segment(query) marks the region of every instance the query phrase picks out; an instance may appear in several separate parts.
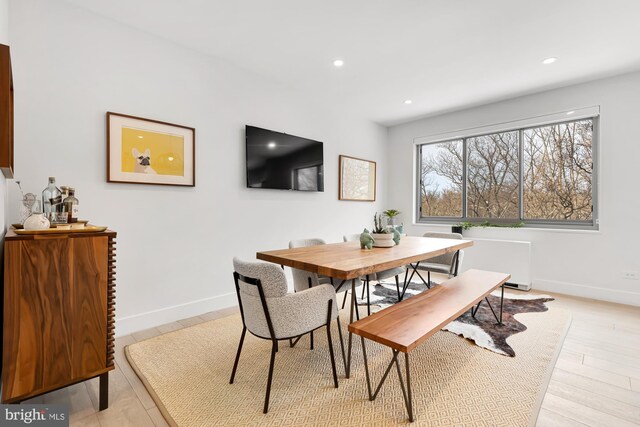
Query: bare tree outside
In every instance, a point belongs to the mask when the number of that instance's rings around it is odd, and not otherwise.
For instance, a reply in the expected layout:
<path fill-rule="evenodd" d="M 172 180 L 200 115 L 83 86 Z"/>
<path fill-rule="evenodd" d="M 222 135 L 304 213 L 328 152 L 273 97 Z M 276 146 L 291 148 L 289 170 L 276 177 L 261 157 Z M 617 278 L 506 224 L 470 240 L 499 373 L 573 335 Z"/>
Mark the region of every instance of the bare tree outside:
<path fill-rule="evenodd" d="M 446 142 L 422 146 L 421 177 L 420 187 L 421 195 L 422 216 L 462 217 L 463 144 L 463 140 L 455 140 Z"/>
<path fill-rule="evenodd" d="M 593 165 L 592 151 L 593 119 L 588 119 L 522 130 L 522 148 L 519 139 L 520 131 L 505 132 L 438 143 L 423 145 L 420 167 L 421 173 L 420 192 L 423 217 L 455 217 L 518 220 L 523 219 L 588 221 L 592 219 L 592 187 Z M 463 184 L 463 147 L 465 143 L 467 151 L 467 181 Z M 462 211 L 462 196 L 465 183 L 467 195 L 467 211 L 465 216 Z M 519 194 L 522 185 L 524 218 L 520 218 Z M 519 180 L 520 173 L 519 154 L 521 149 L 523 160 L 523 183 Z"/>
<path fill-rule="evenodd" d="M 468 160 L 467 167 L 468 178 L 467 183 L 467 216 L 471 218 L 480 218 L 515 219 L 519 218 L 518 195 L 519 188 L 518 141 L 518 131 L 479 136 L 467 139 Z"/>
<path fill-rule="evenodd" d="M 593 167 L 592 150 L 593 120 L 582 120 L 574 122 L 524 130 L 524 218 L 530 219 L 573 220 L 592 220 L 592 181 Z"/>

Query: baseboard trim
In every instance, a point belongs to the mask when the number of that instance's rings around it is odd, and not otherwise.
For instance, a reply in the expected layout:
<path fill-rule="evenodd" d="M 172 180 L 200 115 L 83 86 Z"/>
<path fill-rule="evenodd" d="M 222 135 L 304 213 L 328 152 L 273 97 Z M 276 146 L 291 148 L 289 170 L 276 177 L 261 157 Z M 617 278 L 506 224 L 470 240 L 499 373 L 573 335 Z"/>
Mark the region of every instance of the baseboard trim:
<path fill-rule="evenodd" d="M 583 285 L 573 283 L 539 279 L 533 279 L 533 289 L 564 294 L 581 297 L 594 299 L 623 304 L 627 305 L 640 306 L 640 293 Z"/>
<path fill-rule="evenodd" d="M 236 293 L 229 293 L 172 306 L 124 317 L 116 318 L 116 337 L 127 335 L 136 332 L 179 320 L 203 314 L 212 311 L 230 307 L 237 305 L 237 300 Z"/>

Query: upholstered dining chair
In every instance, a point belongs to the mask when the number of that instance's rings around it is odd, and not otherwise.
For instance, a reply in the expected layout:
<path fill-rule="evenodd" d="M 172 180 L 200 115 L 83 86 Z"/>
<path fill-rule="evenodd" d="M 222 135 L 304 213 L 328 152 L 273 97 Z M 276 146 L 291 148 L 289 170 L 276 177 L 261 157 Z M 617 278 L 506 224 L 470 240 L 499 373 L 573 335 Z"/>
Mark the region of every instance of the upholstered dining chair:
<path fill-rule="evenodd" d="M 297 291 L 322 284 L 332 284 L 337 294 L 350 285 L 349 281 L 330 277 L 303 270 L 292 268 L 292 274 L 294 285 L 294 289 Z M 326 244 L 325 240 L 318 238 L 312 238 L 308 239 L 293 240 L 289 242 L 289 248 L 299 248 Z M 361 286 L 362 282 L 358 279 L 356 281 L 355 287 Z"/>
<path fill-rule="evenodd" d="M 292 274 L 295 292 L 324 284 L 332 285 L 336 294 L 344 290 L 346 296 L 346 291 L 353 285 L 350 280 L 344 280 L 330 277 L 303 270 L 292 268 Z M 293 240 L 289 242 L 289 249 L 307 247 L 326 244 L 325 240 L 318 238 L 309 238 L 305 239 Z M 351 319 L 355 313 L 355 317 L 359 319 L 359 313 L 352 303 L 351 312 Z M 361 286 L 363 281 L 356 279 L 354 288 Z M 310 334 L 311 344 L 311 348 L 313 348 L 313 333 Z M 355 304 L 355 297 L 352 302 Z"/>
<path fill-rule="evenodd" d="M 396 286 L 398 298 L 399 301 L 401 296 L 399 281 L 399 275 L 406 274 L 407 269 L 403 266 L 404 267 L 398 267 L 386 270 L 368 276 L 369 281 L 373 280 L 378 282 L 378 283 L 391 277 L 395 277 Z M 360 238 L 360 234 L 348 234 L 343 236 L 344 242 L 359 242 Z M 364 298 L 364 292 L 369 292 L 368 286 L 367 277 L 361 277 L 360 279 L 365 282 L 365 286 L 363 286 L 363 294 L 360 298 Z M 346 292 L 345 294 L 345 300 L 343 300 L 343 308 L 346 298 Z"/>
<path fill-rule="evenodd" d="M 450 278 L 453 276 L 457 276 L 462 259 L 465 251 L 459 250 L 454 252 L 445 254 L 422 261 L 418 266 L 416 270 L 426 271 L 428 276 L 427 281 L 418 274 L 428 287 L 430 287 L 431 279 L 430 281 L 431 272 L 446 274 Z M 423 234 L 423 237 L 431 238 L 452 239 L 461 239 L 464 237 L 458 233 L 428 232 Z"/>
<path fill-rule="evenodd" d="M 338 387 L 337 373 L 330 327 L 332 321 L 337 320 L 340 342 L 344 362 L 344 346 L 334 289 L 328 285 L 321 285 L 294 293 L 289 293 L 285 274 L 279 266 L 273 264 L 243 261 L 234 257 L 234 279 L 243 325 L 239 344 L 229 383 L 233 385 L 247 329 L 253 336 L 272 341 L 271 356 L 263 412 L 267 414 L 268 410 L 276 351 L 278 353 L 278 342 L 300 337 L 322 327 L 326 327 L 327 338 L 331 362 L 334 386 Z"/>

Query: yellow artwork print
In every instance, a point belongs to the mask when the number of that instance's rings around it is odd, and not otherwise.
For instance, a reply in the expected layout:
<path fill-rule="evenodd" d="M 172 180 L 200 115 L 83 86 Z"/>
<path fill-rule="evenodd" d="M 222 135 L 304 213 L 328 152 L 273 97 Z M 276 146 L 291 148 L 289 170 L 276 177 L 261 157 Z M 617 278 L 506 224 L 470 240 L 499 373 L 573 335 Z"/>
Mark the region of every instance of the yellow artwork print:
<path fill-rule="evenodd" d="M 122 172 L 165 175 L 184 176 L 184 136 L 155 132 L 132 128 L 122 127 Z"/>

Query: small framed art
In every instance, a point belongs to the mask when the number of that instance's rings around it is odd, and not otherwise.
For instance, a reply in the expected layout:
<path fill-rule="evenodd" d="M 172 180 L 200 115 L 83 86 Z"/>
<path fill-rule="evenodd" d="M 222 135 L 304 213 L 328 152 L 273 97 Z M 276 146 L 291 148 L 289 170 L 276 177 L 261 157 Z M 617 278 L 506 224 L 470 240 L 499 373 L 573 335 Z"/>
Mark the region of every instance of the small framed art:
<path fill-rule="evenodd" d="M 342 155 L 339 155 L 339 200 L 364 201 L 376 201 L 376 162 Z"/>
<path fill-rule="evenodd" d="M 111 112 L 107 112 L 107 182 L 122 183 L 188 186 L 195 186 L 195 128 Z"/>

